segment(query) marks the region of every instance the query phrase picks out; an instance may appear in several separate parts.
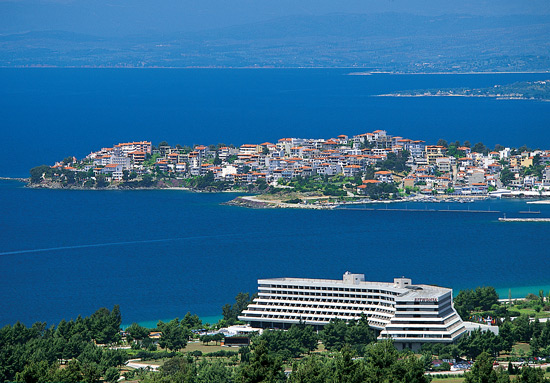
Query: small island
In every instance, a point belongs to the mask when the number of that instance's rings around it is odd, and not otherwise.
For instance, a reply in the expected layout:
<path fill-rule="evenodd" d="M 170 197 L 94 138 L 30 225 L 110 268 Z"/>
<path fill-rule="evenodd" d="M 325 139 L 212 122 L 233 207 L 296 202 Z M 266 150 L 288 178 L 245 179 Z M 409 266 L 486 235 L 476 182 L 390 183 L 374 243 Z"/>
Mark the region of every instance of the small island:
<path fill-rule="evenodd" d="M 550 79 L 543 81 L 520 82 L 504 85 L 496 85 L 492 87 L 484 88 L 454 88 L 407 90 L 389 94 L 383 94 L 378 96 L 389 97 L 481 97 L 487 97 L 499 99 L 512 99 L 527 100 L 550 101 Z"/>
<path fill-rule="evenodd" d="M 526 147 L 512 148 L 497 145 L 491 149 L 481 143 L 451 142 L 441 139 L 433 146 L 421 140 L 392 136 L 382 129 L 352 136 L 342 135 L 326 139 L 281 138 L 276 143 L 244 144 L 239 147 L 222 144 L 215 145 L 173 146 L 164 141 L 155 146 L 149 141 L 121 143 L 93 152 L 81 159 L 70 156 L 50 166 L 42 165 L 31 169 L 27 186 L 33 188 L 114 190 L 157 189 L 179 189 L 200 192 L 234 192 L 255 194 L 236 197 L 229 204 L 259 208 L 283 207 L 325 209 L 353 203 L 430 200 L 446 199 L 456 201 L 493 197 L 550 197 L 550 150 L 534 149 Z"/>

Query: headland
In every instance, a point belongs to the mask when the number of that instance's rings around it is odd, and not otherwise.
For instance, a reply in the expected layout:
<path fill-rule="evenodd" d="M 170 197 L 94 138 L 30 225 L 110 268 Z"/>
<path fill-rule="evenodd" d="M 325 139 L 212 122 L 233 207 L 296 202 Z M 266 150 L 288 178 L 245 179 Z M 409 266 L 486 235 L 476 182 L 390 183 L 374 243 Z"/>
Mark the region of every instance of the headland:
<path fill-rule="evenodd" d="M 33 188 L 96 190 L 166 189 L 199 192 L 235 192 L 255 195 L 238 197 L 227 204 L 257 208 L 288 208 L 331 209 L 338 206 L 376 202 L 431 201 L 463 202 L 492 197 L 545 198 L 550 196 L 550 149 L 513 148 L 497 145 L 492 150 L 481 143 L 439 141 L 434 145 L 422 140 L 390 135 L 384 129 L 351 136 L 344 134 L 329 138 L 281 138 L 275 143 L 268 142 L 249 144 L 239 146 L 220 144 L 216 145 L 174 146 L 162 141 L 155 147 L 150 140 L 121 143 L 92 152 L 81 160 L 71 155 L 51 166 L 43 165 L 31 169 L 27 186 Z"/>

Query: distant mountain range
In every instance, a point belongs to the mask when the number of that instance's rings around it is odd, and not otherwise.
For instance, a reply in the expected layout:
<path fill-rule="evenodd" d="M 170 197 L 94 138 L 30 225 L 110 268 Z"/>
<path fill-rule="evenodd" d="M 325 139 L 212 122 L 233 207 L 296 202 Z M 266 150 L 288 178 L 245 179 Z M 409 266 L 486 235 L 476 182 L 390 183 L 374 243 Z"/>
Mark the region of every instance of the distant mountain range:
<path fill-rule="evenodd" d="M 57 66 L 203 67 L 352 67 L 391 71 L 415 72 L 520 71 L 550 71 L 550 18 L 546 15 L 488 16 L 452 15 L 436 16 L 422 16 L 399 13 L 384 13 L 375 15 L 335 14 L 320 16 L 292 16 L 274 19 L 270 21 L 194 32 L 163 34 L 155 33 L 127 36 L 100 37 L 63 31 L 32 31 L 24 33 L 0 35 L 0 66 Z"/>

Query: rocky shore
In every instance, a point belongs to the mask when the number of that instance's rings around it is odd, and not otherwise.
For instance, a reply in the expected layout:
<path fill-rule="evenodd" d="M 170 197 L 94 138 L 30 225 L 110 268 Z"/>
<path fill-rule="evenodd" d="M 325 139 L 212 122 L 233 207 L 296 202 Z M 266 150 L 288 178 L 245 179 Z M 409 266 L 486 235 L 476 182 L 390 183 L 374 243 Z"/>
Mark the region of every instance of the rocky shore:
<path fill-rule="evenodd" d="M 260 209 L 271 208 L 309 209 L 324 210 L 336 208 L 335 207 L 340 204 L 319 204 L 297 203 L 288 203 L 278 200 L 263 200 L 258 198 L 258 196 L 241 196 L 222 204 L 225 205 L 236 206 Z"/>

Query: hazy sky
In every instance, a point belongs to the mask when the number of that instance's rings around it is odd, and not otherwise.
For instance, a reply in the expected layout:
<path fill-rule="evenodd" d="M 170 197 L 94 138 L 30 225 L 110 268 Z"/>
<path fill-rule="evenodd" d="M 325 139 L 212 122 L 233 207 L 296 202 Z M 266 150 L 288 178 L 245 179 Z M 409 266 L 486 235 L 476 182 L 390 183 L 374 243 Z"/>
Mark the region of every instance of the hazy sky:
<path fill-rule="evenodd" d="M 42 30 L 61 30 L 99 35 L 126 35 L 153 31 L 165 33 L 191 31 L 262 21 L 288 15 L 318 15 L 332 13 L 359 13 L 402 12 L 429 15 L 456 13 L 492 15 L 516 14 L 521 13 L 550 14 L 550 1 L 544 0 L 360 0 L 169 0 L 0 0 L 0 34 Z"/>

